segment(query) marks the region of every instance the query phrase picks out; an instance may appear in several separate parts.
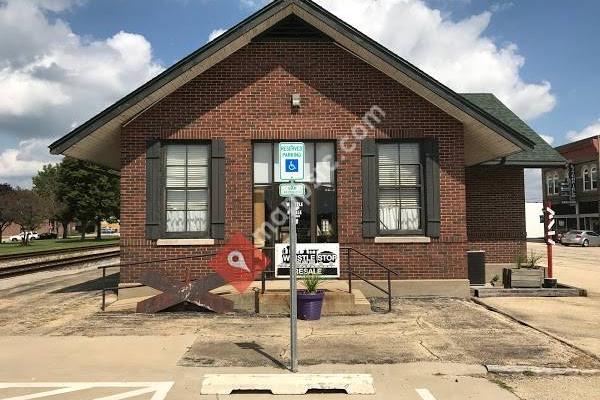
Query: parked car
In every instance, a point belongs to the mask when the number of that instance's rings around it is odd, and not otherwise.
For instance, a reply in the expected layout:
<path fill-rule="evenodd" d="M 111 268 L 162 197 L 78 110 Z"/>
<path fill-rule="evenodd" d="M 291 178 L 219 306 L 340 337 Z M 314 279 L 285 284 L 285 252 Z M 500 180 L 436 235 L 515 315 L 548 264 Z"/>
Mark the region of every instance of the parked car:
<path fill-rule="evenodd" d="M 39 240 L 56 239 L 57 239 L 58 235 L 56 233 L 50 232 L 47 232 L 39 234 Z"/>
<path fill-rule="evenodd" d="M 24 234 L 27 234 L 30 241 L 31 240 L 35 240 L 39 239 L 39 234 L 36 232 L 24 232 L 26 233 L 21 232 L 20 234 L 12 236 L 9 237 L 9 240 L 13 242 L 22 241 L 24 237 Z"/>
<path fill-rule="evenodd" d="M 104 234 L 112 234 L 116 232 L 111 228 L 107 227 L 106 227 L 102 228 L 101 229 L 101 233 Z"/>
<path fill-rule="evenodd" d="M 571 230 L 564 234 L 561 240 L 561 244 L 566 246 L 573 245 L 579 245 L 583 247 L 594 246 L 600 246 L 600 234 L 596 233 L 592 231 L 582 230 Z"/>

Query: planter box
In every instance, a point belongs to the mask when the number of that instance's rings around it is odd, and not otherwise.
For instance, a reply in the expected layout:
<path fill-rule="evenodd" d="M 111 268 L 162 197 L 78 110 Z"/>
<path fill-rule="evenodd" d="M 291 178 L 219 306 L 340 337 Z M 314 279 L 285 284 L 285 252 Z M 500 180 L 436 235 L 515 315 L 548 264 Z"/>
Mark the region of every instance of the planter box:
<path fill-rule="evenodd" d="M 541 288 L 544 281 L 544 268 L 536 269 L 521 268 L 519 269 L 511 269 L 505 268 L 503 271 L 503 282 L 505 288 Z"/>

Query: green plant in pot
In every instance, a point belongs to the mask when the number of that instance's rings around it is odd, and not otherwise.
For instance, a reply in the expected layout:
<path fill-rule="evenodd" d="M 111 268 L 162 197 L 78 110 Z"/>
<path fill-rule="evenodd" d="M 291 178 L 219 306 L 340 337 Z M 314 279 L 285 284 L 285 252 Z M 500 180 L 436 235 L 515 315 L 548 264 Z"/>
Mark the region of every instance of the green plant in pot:
<path fill-rule="evenodd" d="M 534 269 L 539 269 L 542 267 L 538 263 L 543 259 L 543 255 L 537 253 L 532 250 L 529 255 L 521 253 L 517 255 L 515 261 L 515 265 L 517 269 L 523 268 Z"/>
<path fill-rule="evenodd" d="M 301 277 L 301 283 L 305 290 L 298 291 L 297 297 L 298 305 L 298 318 L 304 320 L 316 320 L 320 319 L 324 295 L 323 291 L 318 289 L 321 284 L 324 280 L 319 274 L 309 274 Z"/>
<path fill-rule="evenodd" d="M 503 283 L 505 288 L 541 288 L 544 282 L 544 269 L 538 264 L 543 257 L 543 256 L 533 251 L 532 250 L 528 256 L 526 253 L 519 253 L 515 258 L 515 266 L 512 268 L 505 268 L 503 271 Z"/>

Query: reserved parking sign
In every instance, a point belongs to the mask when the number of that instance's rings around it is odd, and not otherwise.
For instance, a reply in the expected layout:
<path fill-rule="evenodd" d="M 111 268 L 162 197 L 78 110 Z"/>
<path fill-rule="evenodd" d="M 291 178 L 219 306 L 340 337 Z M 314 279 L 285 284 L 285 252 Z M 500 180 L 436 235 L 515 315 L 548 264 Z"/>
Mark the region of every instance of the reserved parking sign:
<path fill-rule="evenodd" d="M 282 181 L 289 181 L 302 180 L 304 177 L 304 143 L 300 142 L 283 142 L 279 144 L 280 177 Z"/>

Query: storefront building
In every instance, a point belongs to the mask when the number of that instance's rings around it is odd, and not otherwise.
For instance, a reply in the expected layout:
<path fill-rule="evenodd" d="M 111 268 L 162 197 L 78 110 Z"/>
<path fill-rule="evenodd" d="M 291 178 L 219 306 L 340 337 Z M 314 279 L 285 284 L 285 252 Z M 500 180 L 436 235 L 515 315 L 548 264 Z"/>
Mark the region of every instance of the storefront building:
<path fill-rule="evenodd" d="M 557 232 L 562 233 L 572 229 L 600 231 L 600 200 L 599 179 L 598 175 L 600 170 L 600 136 L 595 136 L 557 147 L 556 149 L 568 162 L 561 168 L 544 169 L 542 174 L 545 201 L 550 201 L 556 213 L 557 227 Z"/>
<path fill-rule="evenodd" d="M 184 257 L 215 253 L 234 235 L 240 232 L 258 247 L 269 249 L 288 240 L 287 224 L 270 223 L 287 201 L 278 194 L 280 182 L 277 150 L 279 141 L 304 142 L 306 151 L 304 184 L 310 194 L 297 210 L 299 243 L 335 243 L 351 248 L 397 271 L 399 279 L 415 285 L 434 282 L 468 287 L 466 257 L 468 249 L 486 250 L 489 263 L 509 263 L 525 249 L 524 168 L 561 166 L 566 161 L 492 94 L 457 94 L 308 0 L 279 0 L 272 3 L 50 146 L 52 152 L 90 160 L 121 171 L 121 282 L 134 283 L 148 264 L 127 265 L 151 260 L 178 258 L 150 266 L 175 279 L 185 279 L 188 269 L 193 278 L 209 273 L 206 259 Z M 353 270 L 370 279 L 385 279 L 383 269 L 361 257 L 352 262 Z M 341 256 L 342 278 L 348 266 Z"/>

